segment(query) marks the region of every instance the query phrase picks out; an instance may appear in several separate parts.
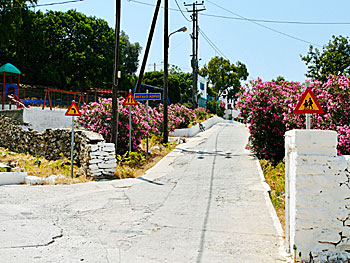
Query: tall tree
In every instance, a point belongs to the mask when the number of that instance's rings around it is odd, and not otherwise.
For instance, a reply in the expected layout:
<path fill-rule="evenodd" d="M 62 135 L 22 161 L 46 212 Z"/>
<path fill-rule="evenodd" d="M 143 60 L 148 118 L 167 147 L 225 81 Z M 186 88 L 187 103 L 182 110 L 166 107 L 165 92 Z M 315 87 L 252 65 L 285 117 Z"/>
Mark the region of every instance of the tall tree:
<path fill-rule="evenodd" d="M 17 35 L 16 41 L 12 43 L 6 51 L 0 51 L 0 60 L 12 61 L 23 71 L 23 82 L 30 84 L 37 84 L 53 86 L 63 89 L 73 89 L 81 91 L 91 88 L 111 88 L 112 80 L 114 45 L 114 31 L 105 20 L 87 16 L 73 10 L 65 12 L 58 12 L 50 11 L 46 13 L 28 11 L 23 16 L 24 23 Z M 125 89 L 132 87 L 133 75 L 136 71 L 138 63 L 138 55 L 141 49 L 138 43 L 132 44 L 126 34 L 122 32 L 121 43 L 121 53 L 120 68 L 122 72 L 121 86 Z"/>
<path fill-rule="evenodd" d="M 22 20 L 22 13 L 27 10 L 27 4 L 33 4 L 37 3 L 37 0 L 1 0 L 0 3 L 0 48 L 6 48 L 13 40 L 14 35 L 21 25 L 23 21 Z"/>
<path fill-rule="evenodd" d="M 188 102 L 191 96 L 192 88 L 192 74 L 182 72 L 178 67 L 172 67 L 169 72 L 169 77 L 168 75 L 169 83 L 168 95 L 171 103 L 177 103 L 182 102 L 180 103 Z M 145 72 L 143 79 L 143 83 L 146 84 L 157 87 L 163 87 L 163 71 L 154 71 L 150 72 Z"/>
<path fill-rule="evenodd" d="M 241 84 L 241 80 L 246 80 L 249 74 L 245 65 L 239 61 L 235 64 L 231 64 L 229 60 L 216 56 L 209 61 L 208 65 L 204 65 L 204 66 L 200 71 L 201 75 L 208 78 L 210 83 L 214 85 L 213 90 L 217 95 L 219 97 L 225 94 L 225 97 L 229 100 L 236 100 L 236 95 L 239 91 Z"/>
<path fill-rule="evenodd" d="M 341 36 L 333 36 L 329 43 L 322 48 L 322 51 L 310 45 L 308 54 L 305 56 L 301 56 L 302 61 L 304 61 L 308 69 L 305 75 L 313 80 L 326 81 L 329 74 L 338 75 L 345 73 L 346 74 L 350 74 L 350 43 L 348 37 L 344 37 L 340 35 Z"/>

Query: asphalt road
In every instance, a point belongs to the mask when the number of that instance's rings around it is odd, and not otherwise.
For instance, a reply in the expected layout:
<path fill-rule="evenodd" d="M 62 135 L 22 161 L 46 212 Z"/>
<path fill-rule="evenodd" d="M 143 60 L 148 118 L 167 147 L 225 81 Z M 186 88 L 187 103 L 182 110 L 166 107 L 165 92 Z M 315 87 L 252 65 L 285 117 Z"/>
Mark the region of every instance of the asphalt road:
<path fill-rule="evenodd" d="M 254 158 L 244 148 L 247 142 L 248 134 L 244 126 L 238 123 L 231 124 L 219 124 L 182 144 L 141 178 L 71 185 L 41 186 L 0 186 L 0 262 L 121 262 L 125 263 L 164 262 L 205 262 L 262 263 L 285 262 L 279 251 L 279 237 L 275 228 L 264 197 L 264 189 L 259 176 Z"/>

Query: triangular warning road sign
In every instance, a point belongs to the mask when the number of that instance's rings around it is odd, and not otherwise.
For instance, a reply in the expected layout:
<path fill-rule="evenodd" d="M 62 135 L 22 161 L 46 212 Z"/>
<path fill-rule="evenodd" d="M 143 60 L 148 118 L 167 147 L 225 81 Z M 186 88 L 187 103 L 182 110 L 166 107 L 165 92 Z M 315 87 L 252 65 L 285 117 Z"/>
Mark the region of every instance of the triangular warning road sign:
<path fill-rule="evenodd" d="M 312 92 L 310 87 L 307 87 L 306 91 L 303 94 L 299 102 L 294 111 L 294 113 L 300 113 L 298 114 L 309 113 L 307 114 L 316 113 L 324 113 L 324 112 L 321 106 L 313 92 Z"/>
<path fill-rule="evenodd" d="M 72 101 L 72 103 L 65 114 L 65 116 L 81 116 L 81 114 L 78 108 L 78 107 L 74 101 Z"/>
<path fill-rule="evenodd" d="M 123 103 L 124 106 L 133 106 L 137 105 L 137 103 L 135 99 L 132 94 L 133 93 L 129 93 L 124 102 Z"/>

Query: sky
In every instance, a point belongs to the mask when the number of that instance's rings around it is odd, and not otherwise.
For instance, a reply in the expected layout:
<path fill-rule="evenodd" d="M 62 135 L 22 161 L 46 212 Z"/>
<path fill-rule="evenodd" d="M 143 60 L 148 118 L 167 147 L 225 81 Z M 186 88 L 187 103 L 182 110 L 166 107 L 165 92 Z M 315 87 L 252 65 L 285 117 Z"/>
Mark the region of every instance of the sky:
<path fill-rule="evenodd" d="M 208 0 L 203 2 L 206 10 L 199 14 L 199 28 L 216 47 L 216 51 L 201 34 L 199 38 L 199 66 L 201 67 L 208 63 L 213 56 L 223 56 L 232 63 L 239 61 L 246 65 L 249 73 L 248 79 L 255 79 L 260 78 L 267 81 L 283 76 L 286 80 L 304 82 L 307 69 L 299 55 L 307 55 L 310 44 L 320 49 L 329 42 L 333 35 L 350 36 L 350 18 L 347 13 L 350 8 L 350 1 L 342 0 L 331 1 L 327 0 L 294 0 L 285 1 L 269 0 L 265 1 L 257 0 L 236 1 L 230 0 Z M 169 64 L 178 66 L 185 72 L 191 72 L 190 56 L 192 51 L 192 43 L 190 35 L 192 31 L 192 23 L 190 19 L 190 13 L 186 12 L 183 0 L 177 0 L 183 14 L 179 11 L 175 0 L 169 0 L 169 34 L 185 25 L 189 31 L 173 34 L 170 39 L 169 58 Z M 156 0 L 122 0 L 121 28 L 129 37 L 132 43 L 139 42 L 143 49 L 139 59 L 141 65 L 155 6 Z M 85 0 L 80 2 L 42 7 L 38 8 L 43 11 L 48 9 L 52 10 L 63 11 L 74 9 L 87 15 L 105 19 L 114 29 L 115 21 L 115 0 Z M 156 63 L 156 70 L 163 69 L 163 17 L 164 9 L 162 8 L 159 14 L 156 28 L 147 64 L 147 71 L 153 70 Z M 242 18 L 294 22 L 348 22 L 348 24 L 336 25 L 316 24 L 318 25 L 252 22 L 245 20 L 238 20 L 234 18 Z M 38 5 L 43 4 L 63 2 L 68 0 L 39 0 Z M 194 2 L 191 0 L 187 0 L 186 4 Z"/>

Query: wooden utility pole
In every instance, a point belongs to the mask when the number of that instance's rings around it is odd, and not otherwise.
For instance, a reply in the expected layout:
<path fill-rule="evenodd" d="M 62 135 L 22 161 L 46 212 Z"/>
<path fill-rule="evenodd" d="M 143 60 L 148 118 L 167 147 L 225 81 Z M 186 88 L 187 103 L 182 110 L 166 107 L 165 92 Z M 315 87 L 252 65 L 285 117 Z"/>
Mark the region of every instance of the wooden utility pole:
<path fill-rule="evenodd" d="M 116 0 L 116 7 L 115 30 L 115 43 L 114 62 L 113 79 L 112 102 L 112 131 L 111 133 L 112 137 L 112 141 L 115 145 L 115 153 L 117 154 L 118 129 L 118 125 L 119 119 L 118 121 L 119 110 L 117 98 L 118 90 L 118 82 L 119 62 L 120 34 L 121 9 L 121 0 Z"/>
<path fill-rule="evenodd" d="M 141 85 L 148 57 L 149 52 L 153 37 L 159 11 L 161 3 L 161 0 L 157 0 L 156 8 L 155 9 L 153 18 L 152 22 L 148 39 L 147 44 L 145 50 L 145 52 L 141 67 L 138 79 L 136 85 L 136 92 L 141 90 L 140 89 Z"/>
<path fill-rule="evenodd" d="M 163 121 L 163 143 L 168 143 L 168 54 L 169 42 L 168 23 L 169 19 L 168 4 L 168 0 L 164 0 L 164 71 L 163 92 L 163 102 L 164 106 Z"/>
<path fill-rule="evenodd" d="M 204 1 L 200 2 L 202 3 L 197 3 L 197 2 L 190 4 L 185 4 L 183 5 L 192 7 L 192 11 L 187 9 L 187 12 L 191 12 L 192 13 L 191 17 L 193 24 L 193 31 L 191 36 L 192 40 L 192 55 L 191 64 L 193 72 L 193 81 L 192 98 L 193 108 L 197 108 L 197 94 L 198 72 L 198 37 L 199 33 L 198 20 L 198 13 L 207 9 L 204 6 Z"/>

